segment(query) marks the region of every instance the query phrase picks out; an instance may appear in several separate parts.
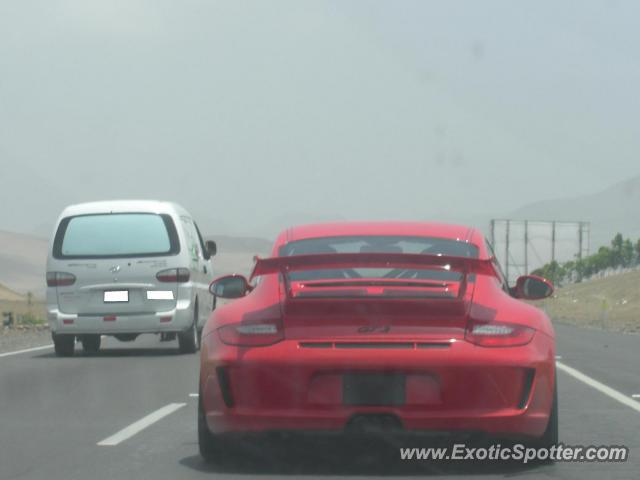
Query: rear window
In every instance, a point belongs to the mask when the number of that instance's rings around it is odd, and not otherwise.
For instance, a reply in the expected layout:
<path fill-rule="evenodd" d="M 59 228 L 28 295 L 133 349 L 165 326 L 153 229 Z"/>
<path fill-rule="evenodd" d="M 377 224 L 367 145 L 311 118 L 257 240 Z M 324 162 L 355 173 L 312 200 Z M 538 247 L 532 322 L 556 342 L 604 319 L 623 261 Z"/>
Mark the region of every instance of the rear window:
<path fill-rule="evenodd" d="M 372 235 L 368 236 L 342 236 L 311 238 L 291 242 L 281 247 L 279 252 L 280 256 L 329 253 L 399 253 L 443 255 L 477 258 L 479 254 L 478 248 L 473 244 L 462 241 L 445 238 L 410 236 L 387 236 Z"/>
<path fill-rule="evenodd" d="M 434 237 L 394 236 L 336 236 L 305 239 L 291 242 L 281 247 L 279 251 L 280 256 L 335 253 L 396 253 L 442 255 L 475 258 L 479 256 L 478 247 L 467 242 Z M 293 272 L 289 275 L 292 280 L 306 280 L 364 278 L 412 279 L 451 280 L 456 281 L 460 280 L 460 273 L 436 270 L 420 269 L 383 269 L 358 268 L 350 269 L 328 270 L 324 269 Z"/>
<path fill-rule="evenodd" d="M 118 213 L 114 214 L 97 214 L 68 217 L 62 220 L 54 241 L 53 254 L 55 258 L 110 258 L 160 256 L 172 255 L 179 252 L 179 243 L 174 223 L 169 215 L 164 215 L 145 213 Z"/>

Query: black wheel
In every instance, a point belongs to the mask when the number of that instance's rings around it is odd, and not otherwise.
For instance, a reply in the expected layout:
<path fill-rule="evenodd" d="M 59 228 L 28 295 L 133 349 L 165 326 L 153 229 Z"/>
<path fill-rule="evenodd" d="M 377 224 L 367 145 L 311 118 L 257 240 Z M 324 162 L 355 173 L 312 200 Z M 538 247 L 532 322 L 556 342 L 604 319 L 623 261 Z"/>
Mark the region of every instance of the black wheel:
<path fill-rule="evenodd" d="M 558 413 L 558 403 L 557 380 L 557 376 L 554 385 L 554 390 L 552 404 L 549 418 L 547 426 L 542 436 L 536 439 L 526 442 L 526 446 L 538 449 L 544 448 L 548 450 L 559 442 Z M 545 464 L 550 464 L 554 462 L 554 460 L 550 458 L 543 460 L 537 460 L 536 463 Z"/>
<path fill-rule="evenodd" d="M 187 330 L 178 334 L 179 350 L 182 353 L 195 353 L 199 348 L 199 337 L 197 321 L 198 317 L 198 308 L 196 303 L 196 307 L 194 309 L 194 316 L 193 321 L 191 327 Z"/>
<path fill-rule="evenodd" d="M 197 424 L 199 450 L 201 455 L 206 462 L 211 463 L 215 462 L 224 458 L 223 445 L 225 444 L 217 436 L 211 433 L 206 422 L 203 405 L 202 404 L 202 393 L 199 394 Z"/>
<path fill-rule="evenodd" d="M 58 334 L 52 333 L 52 337 L 54 344 L 54 348 L 56 356 L 63 357 L 69 357 L 73 356 L 74 352 L 75 342 L 75 336 L 67 334 Z"/>
<path fill-rule="evenodd" d="M 101 336 L 96 334 L 97 335 L 84 335 L 81 337 L 81 341 L 85 354 L 95 354 L 99 351 L 101 343 Z"/>
<path fill-rule="evenodd" d="M 547 427 L 544 433 L 537 442 L 539 446 L 548 448 L 558 444 L 559 440 L 558 411 L 558 402 L 557 379 L 557 373 L 555 373 L 553 400 L 549 419 Z"/>

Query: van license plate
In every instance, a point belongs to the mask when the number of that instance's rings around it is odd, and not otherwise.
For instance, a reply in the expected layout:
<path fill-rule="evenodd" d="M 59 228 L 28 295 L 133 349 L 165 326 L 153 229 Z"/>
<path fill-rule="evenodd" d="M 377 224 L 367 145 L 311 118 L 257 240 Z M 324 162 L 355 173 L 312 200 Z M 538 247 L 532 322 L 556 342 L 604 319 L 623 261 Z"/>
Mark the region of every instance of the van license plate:
<path fill-rule="evenodd" d="M 104 291 L 104 303 L 125 303 L 129 301 L 129 292 L 126 290 L 119 291 Z"/>

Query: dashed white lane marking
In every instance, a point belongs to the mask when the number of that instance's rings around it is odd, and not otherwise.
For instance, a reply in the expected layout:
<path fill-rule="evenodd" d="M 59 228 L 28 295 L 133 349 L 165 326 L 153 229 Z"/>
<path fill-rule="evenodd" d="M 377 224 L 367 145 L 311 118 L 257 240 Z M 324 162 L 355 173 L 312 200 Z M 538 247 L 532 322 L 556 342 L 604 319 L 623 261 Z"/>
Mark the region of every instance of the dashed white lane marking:
<path fill-rule="evenodd" d="M 199 396 L 199 394 L 197 393 L 191 393 L 190 392 L 189 397 L 194 398 L 198 398 Z"/>
<path fill-rule="evenodd" d="M 640 414 L 640 402 L 636 401 L 624 394 L 590 377 L 575 369 L 557 361 L 556 364 L 557 368 L 573 377 L 597 390 L 615 400 L 633 409 Z"/>
<path fill-rule="evenodd" d="M 5 357 L 26 353 L 42 350 L 49 349 L 53 347 L 53 343 L 48 345 L 42 346 L 25 349 L 0 354 L 0 357 Z"/>
<path fill-rule="evenodd" d="M 632 398 L 640 398 L 640 394 L 632 394 L 632 396 L 631 394 Z"/>
<path fill-rule="evenodd" d="M 562 358 L 562 356 L 558 355 L 556 355 L 555 358 L 557 360 L 561 360 Z"/>
<path fill-rule="evenodd" d="M 150 414 L 126 427 L 113 435 L 97 443 L 98 446 L 113 446 L 117 445 L 133 436 L 149 426 L 185 406 L 187 403 L 171 403 L 155 411 Z"/>

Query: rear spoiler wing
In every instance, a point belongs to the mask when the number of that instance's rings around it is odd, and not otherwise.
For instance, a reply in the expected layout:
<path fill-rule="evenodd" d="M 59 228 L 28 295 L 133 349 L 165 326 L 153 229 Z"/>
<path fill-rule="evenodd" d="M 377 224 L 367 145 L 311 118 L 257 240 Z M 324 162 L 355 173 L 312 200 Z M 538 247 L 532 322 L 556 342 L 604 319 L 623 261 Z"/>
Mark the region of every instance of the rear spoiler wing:
<path fill-rule="evenodd" d="M 456 271 L 463 274 L 461 290 L 461 296 L 466 288 L 467 276 L 473 274 L 493 276 L 498 277 L 492 259 L 480 259 L 454 256 L 419 254 L 391 253 L 332 253 L 328 254 L 315 254 L 274 257 L 263 259 L 256 257 L 254 268 L 249 279 L 266 274 L 281 273 L 287 282 L 287 272 L 326 269 L 355 268 L 385 268 L 422 269 Z"/>

